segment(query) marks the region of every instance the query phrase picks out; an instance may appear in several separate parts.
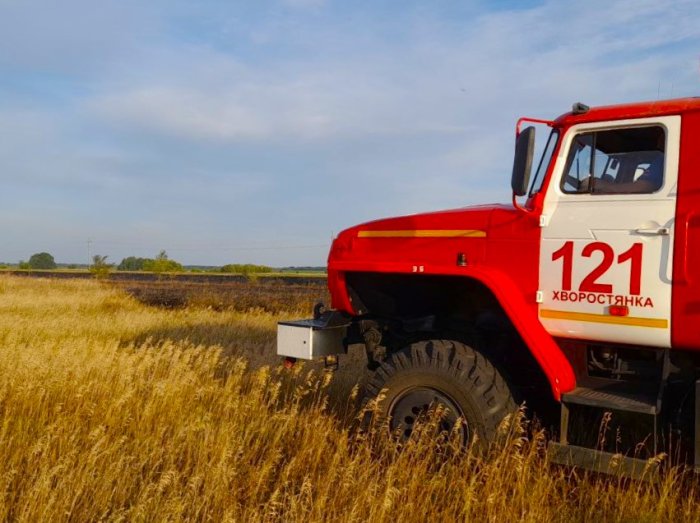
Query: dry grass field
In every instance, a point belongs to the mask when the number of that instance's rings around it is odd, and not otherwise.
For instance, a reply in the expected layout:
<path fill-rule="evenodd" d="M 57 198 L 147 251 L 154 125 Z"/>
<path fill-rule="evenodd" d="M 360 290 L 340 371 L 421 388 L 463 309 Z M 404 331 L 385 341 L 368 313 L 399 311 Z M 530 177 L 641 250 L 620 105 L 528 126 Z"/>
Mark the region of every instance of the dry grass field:
<path fill-rule="evenodd" d="M 633 482 L 619 478 L 596 476 L 549 465 L 544 454 L 544 436 L 539 432 L 528 435 L 515 423 L 503 427 L 503 440 L 485 456 L 460 451 L 448 437 L 438 442 L 419 434 L 400 451 L 380 427 L 357 432 L 354 381 L 363 375 L 359 356 L 333 377 L 314 365 L 298 366 L 291 372 L 280 368 L 274 356 L 275 321 L 309 313 L 289 299 L 289 310 L 275 312 L 195 305 L 171 309 L 145 305 L 119 288 L 95 281 L 59 281 L 0 277 L 0 519 L 11 521 L 355 521 L 359 522 L 434 521 L 700 521 L 698 482 L 671 469 L 659 483 Z"/>

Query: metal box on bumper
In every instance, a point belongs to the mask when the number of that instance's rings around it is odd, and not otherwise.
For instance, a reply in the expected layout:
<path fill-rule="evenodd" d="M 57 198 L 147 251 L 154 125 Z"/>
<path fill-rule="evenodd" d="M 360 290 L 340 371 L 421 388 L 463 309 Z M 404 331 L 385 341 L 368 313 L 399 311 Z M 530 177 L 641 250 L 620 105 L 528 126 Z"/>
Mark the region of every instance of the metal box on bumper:
<path fill-rule="evenodd" d="M 309 360 L 315 358 L 345 353 L 346 349 L 345 338 L 350 321 L 343 315 L 334 311 L 328 311 L 317 318 L 279 322 L 277 330 L 277 354 L 286 357 Z"/>

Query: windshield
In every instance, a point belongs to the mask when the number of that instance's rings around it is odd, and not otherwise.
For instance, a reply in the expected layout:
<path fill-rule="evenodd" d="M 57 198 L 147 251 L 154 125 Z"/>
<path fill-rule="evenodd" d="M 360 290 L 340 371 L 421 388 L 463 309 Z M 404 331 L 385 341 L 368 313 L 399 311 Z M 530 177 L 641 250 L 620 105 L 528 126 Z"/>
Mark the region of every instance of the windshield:
<path fill-rule="evenodd" d="M 533 179 L 529 194 L 531 196 L 537 194 L 541 189 L 544 178 L 550 163 L 559 138 L 559 130 L 553 129 L 550 133 L 545 146 L 541 151 L 540 159 Z M 540 148 L 536 146 L 536 150 Z"/>

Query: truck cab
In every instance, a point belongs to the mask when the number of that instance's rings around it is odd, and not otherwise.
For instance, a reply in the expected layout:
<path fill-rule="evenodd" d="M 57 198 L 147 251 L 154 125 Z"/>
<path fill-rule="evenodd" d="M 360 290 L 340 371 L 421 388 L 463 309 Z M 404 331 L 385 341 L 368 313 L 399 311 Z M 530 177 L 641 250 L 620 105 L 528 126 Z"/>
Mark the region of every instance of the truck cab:
<path fill-rule="evenodd" d="M 476 435 L 484 442 L 492 438 L 499 422 L 520 403 L 558 426 L 550 447 L 554 460 L 604 470 L 621 465 L 630 476 L 644 474 L 648 459 L 673 445 L 691 465 L 700 466 L 700 216 L 700 98 L 683 99 L 590 108 L 580 103 L 555 120 L 522 118 L 518 121 L 512 179 L 513 205 L 489 205 L 377 220 L 346 229 L 334 241 L 328 258 L 328 282 L 332 307 L 303 322 L 282 322 L 278 329 L 278 353 L 289 358 L 336 357 L 354 343 L 364 344 L 373 377 L 366 386 L 368 399 L 386 391 L 383 410 L 392 430 L 409 438 L 414 424 L 436 403 L 447 407 L 446 428 L 460 427 L 466 441 Z M 595 440 L 605 419 L 609 429 L 625 435 L 612 446 Z M 536 138 L 535 125 L 546 131 Z M 534 155 L 536 140 L 540 141 L 538 158 Z M 571 427 L 595 427 L 592 432 Z"/>

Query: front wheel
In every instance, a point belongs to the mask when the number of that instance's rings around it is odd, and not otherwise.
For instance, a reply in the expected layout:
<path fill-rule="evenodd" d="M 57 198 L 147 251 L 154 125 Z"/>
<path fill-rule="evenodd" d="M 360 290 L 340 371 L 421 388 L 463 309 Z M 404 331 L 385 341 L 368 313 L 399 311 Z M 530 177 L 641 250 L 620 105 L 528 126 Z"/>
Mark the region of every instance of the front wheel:
<path fill-rule="evenodd" d="M 417 421 L 430 409 L 440 405 L 447 410 L 441 420 L 440 429 L 446 431 L 459 430 L 466 444 L 476 435 L 483 442 L 491 442 L 495 437 L 497 428 L 506 415 L 515 411 L 517 407 L 507 384 L 499 372 L 482 353 L 460 342 L 448 340 L 432 340 L 414 343 L 394 353 L 377 369 L 367 385 L 367 397 L 374 398 L 384 389 L 384 398 L 379 407 L 379 416 L 389 417 L 389 429 L 404 439 L 409 438 Z M 460 426 L 455 428 L 457 421 L 461 420 Z"/>

